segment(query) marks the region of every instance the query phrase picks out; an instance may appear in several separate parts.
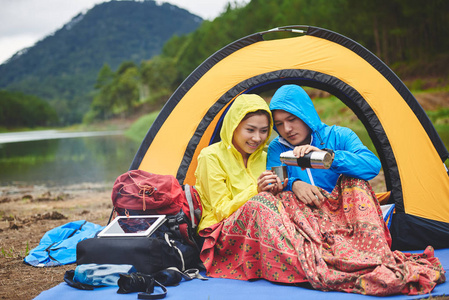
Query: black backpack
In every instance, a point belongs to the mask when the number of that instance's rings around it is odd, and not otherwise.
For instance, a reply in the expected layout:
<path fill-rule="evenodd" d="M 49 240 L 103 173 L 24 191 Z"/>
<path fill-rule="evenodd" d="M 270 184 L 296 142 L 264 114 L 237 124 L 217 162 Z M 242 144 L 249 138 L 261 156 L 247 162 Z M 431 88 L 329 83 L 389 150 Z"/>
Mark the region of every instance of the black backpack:
<path fill-rule="evenodd" d="M 161 270 L 171 267 L 175 267 L 180 270 L 183 271 L 193 268 L 197 268 L 201 266 L 199 258 L 199 250 L 194 246 L 187 244 L 181 239 L 174 236 L 170 231 L 166 224 L 162 224 L 150 237 L 121 237 L 93 238 L 84 240 L 78 243 L 76 253 L 77 257 L 76 261 L 77 265 L 94 263 L 97 264 L 129 264 L 134 266 L 138 272 L 146 274 L 153 274 Z"/>
<path fill-rule="evenodd" d="M 181 187 L 173 176 L 152 174 L 141 170 L 133 170 L 120 175 L 114 183 L 112 195 L 113 209 L 108 224 L 114 215 L 148 215 L 161 214 L 166 215 L 166 220 L 150 237 L 97 237 L 80 242 L 77 246 L 77 264 L 129 264 L 134 266 L 139 273 L 151 274 L 170 267 L 175 267 L 182 271 L 194 268 L 202 268 L 199 256 L 202 243 L 196 232 L 196 227 L 201 217 L 201 204 L 198 193 L 190 186 Z"/>

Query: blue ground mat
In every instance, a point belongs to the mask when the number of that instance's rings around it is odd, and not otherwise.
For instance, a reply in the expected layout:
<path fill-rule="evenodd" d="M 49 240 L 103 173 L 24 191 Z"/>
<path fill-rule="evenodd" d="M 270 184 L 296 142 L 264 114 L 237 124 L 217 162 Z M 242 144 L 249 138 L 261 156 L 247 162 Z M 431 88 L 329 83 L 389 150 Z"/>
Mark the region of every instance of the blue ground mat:
<path fill-rule="evenodd" d="M 437 285 L 430 295 L 429 294 L 416 296 L 399 295 L 384 297 L 379 297 L 356 294 L 350 294 L 342 292 L 325 292 L 301 287 L 277 284 L 272 283 L 265 280 L 245 281 L 226 279 L 209 278 L 207 281 L 196 279 L 189 281 L 182 281 L 179 286 L 167 287 L 168 293 L 165 299 L 190 299 L 221 300 L 278 299 L 312 299 L 316 300 L 363 299 L 419 299 L 438 296 L 449 295 L 449 282 Z M 117 294 L 117 287 L 98 288 L 92 291 L 84 291 L 73 288 L 64 282 L 51 289 L 43 292 L 34 299 L 40 300 L 49 299 L 80 300 L 78 299 L 115 300 L 137 299 L 137 293 L 127 294 Z M 435 251 L 435 256 L 439 258 L 445 270 L 449 270 L 449 249 L 441 249 Z M 156 289 L 155 294 L 161 291 Z M 409 251 L 421 253 L 421 251 Z"/>

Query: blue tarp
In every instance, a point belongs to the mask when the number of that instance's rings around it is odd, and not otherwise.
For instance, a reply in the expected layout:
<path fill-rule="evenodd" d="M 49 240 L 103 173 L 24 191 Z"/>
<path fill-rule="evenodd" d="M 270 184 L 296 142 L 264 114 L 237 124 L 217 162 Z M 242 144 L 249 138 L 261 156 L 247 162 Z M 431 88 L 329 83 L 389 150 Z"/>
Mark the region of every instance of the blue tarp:
<path fill-rule="evenodd" d="M 183 281 L 177 286 L 167 287 L 168 292 L 165 299 L 184 299 L 243 300 L 256 299 L 260 300 L 279 299 L 286 299 L 343 300 L 351 299 L 358 300 L 380 299 L 385 300 L 426 299 L 430 296 L 434 297 L 438 296 L 449 295 L 449 282 L 445 282 L 437 285 L 430 295 L 429 294 L 413 296 L 403 295 L 396 295 L 384 297 L 380 297 L 346 293 L 342 292 L 325 292 L 292 285 L 275 284 L 265 280 L 243 281 L 230 279 L 210 278 L 206 281 L 196 279 L 189 281 Z M 98 288 L 92 291 L 84 291 L 73 288 L 64 282 L 51 289 L 43 292 L 34 299 L 36 300 L 59 299 L 63 295 L 64 300 L 94 299 L 97 300 L 116 300 L 137 299 L 137 293 L 125 294 L 117 294 L 117 287 L 112 287 Z M 440 249 L 435 251 L 435 256 L 439 258 L 444 268 L 449 270 L 449 249 Z M 160 293 L 160 290 L 156 288 L 155 293 Z M 422 251 L 409 251 L 411 252 L 422 253 Z"/>

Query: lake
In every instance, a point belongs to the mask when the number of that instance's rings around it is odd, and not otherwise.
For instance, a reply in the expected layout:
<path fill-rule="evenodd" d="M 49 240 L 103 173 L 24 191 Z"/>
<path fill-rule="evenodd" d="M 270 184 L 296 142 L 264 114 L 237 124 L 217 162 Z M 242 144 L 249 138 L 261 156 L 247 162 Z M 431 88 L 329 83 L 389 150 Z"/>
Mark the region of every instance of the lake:
<path fill-rule="evenodd" d="M 113 183 L 118 176 L 128 170 L 140 144 L 127 138 L 120 131 L 90 132 L 82 132 L 70 133 L 53 130 L 0 134 L 0 186 L 27 184 L 63 185 L 85 182 L 101 183 L 108 182 Z"/>
<path fill-rule="evenodd" d="M 141 142 L 137 142 L 126 138 L 120 131 L 86 132 L 62 132 L 54 130 L 0 134 L 0 186 L 29 184 L 58 185 L 76 184 L 84 182 L 113 184 L 117 177 L 128 170 Z M 363 141 L 371 150 L 375 150 L 366 131 L 357 133 Z M 449 144 L 449 128 L 438 132 L 447 148 Z"/>

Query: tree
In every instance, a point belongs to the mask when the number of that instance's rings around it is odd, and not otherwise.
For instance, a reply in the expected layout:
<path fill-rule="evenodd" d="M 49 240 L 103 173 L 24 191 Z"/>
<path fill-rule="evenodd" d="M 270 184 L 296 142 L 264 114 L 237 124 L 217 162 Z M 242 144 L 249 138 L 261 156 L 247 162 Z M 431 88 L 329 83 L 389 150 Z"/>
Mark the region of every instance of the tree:
<path fill-rule="evenodd" d="M 139 72 L 137 68 L 134 63 L 123 63 L 120 67 L 113 82 L 113 86 L 111 88 L 112 110 L 113 114 L 122 114 L 127 115 L 131 114 L 134 104 L 138 102 L 139 98 Z"/>
<path fill-rule="evenodd" d="M 157 56 L 152 59 L 141 64 L 141 73 L 142 83 L 148 86 L 150 95 L 155 94 L 166 93 L 174 90 L 179 82 L 178 83 L 179 74 L 177 70 L 175 58 L 165 57 L 161 56 Z"/>
<path fill-rule="evenodd" d="M 139 94 L 140 76 L 139 71 L 134 62 L 126 61 L 119 66 L 118 70 L 114 73 L 107 64 L 103 66 L 98 75 L 95 87 L 98 91 L 92 101 L 90 110 L 85 116 L 83 122 L 90 122 L 96 119 L 108 119 L 119 114 L 128 115 L 132 113 L 134 104 L 139 101 Z"/>
<path fill-rule="evenodd" d="M 45 101 L 35 96 L 23 94 L 24 93 L 16 92 L 0 91 L 0 125 L 9 128 L 26 127 L 49 126 L 58 124 L 58 119 L 55 110 Z"/>

